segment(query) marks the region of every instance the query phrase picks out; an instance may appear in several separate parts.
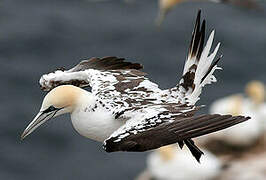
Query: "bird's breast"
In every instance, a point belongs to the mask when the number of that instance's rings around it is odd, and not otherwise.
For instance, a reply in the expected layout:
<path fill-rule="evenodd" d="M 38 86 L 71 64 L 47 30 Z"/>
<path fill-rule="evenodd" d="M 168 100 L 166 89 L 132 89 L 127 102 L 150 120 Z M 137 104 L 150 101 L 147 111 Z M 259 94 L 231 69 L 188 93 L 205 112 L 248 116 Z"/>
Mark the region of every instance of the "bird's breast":
<path fill-rule="evenodd" d="M 72 123 L 76 131 L 81 135 L 94 140 L 102 142 L 106 139 L 116 130 L 121 126 L 123 125 L 123 122 L 115 119 L 111 112 L 110 112 L 106 110 L 99 109 L 95 109 L 92 111 L 88 108 L 84 108 L 74 111 L 71 115 L 71 117 Z"/>

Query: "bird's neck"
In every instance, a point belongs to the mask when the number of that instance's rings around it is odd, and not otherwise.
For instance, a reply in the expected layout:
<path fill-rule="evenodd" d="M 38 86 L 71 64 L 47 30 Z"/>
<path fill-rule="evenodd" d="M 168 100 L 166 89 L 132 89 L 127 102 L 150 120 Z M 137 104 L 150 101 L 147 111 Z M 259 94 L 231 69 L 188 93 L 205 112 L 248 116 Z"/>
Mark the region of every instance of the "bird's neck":
<path fill-rule="evenodd" d="M 120 127 L 124 123 L 121 121 L 117 121 L 114 117 L 111 111 L 105 108 L 102 105 L 97 98 L 97 97 L 90 93 L 85 93 L 79 97 L 79 101 L 76 106 L 74 110 L 71 114 L 71 120 L 75 130 L 81 135 L 86 137 L 97 141 L 102 142 L 111 135 L 114 131 Z"/>
<path fill-rule="evenodd" d="M 81 89 L 81 91 L 78 97 L 74 106 L 73 111 L 72 113 L 76 111 L 80 111 L 82 109 L 87 108 L 94 107 L 96 101 L 96 97 L 91 93 L 85 90 Z"/>

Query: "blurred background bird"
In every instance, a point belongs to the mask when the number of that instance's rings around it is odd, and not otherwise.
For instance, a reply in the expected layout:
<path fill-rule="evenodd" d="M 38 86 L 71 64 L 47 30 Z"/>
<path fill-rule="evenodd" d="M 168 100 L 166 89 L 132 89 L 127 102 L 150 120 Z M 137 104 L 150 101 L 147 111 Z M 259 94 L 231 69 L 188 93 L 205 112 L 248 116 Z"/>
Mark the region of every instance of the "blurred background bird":
<path fill-rule="evenodd" d="M 203 0 L 158 0 L 159 6 L 159 11 L 158 16 L 156 20 L 156 24 L 159 25 L 161 25 L 165 18 L 168 13 L 177 5 L 181 3 L 188 2 L 194 2 L 205 1 Z M 224 3 L 233 5 L 245 8 L 252 9 L 259 9 L 259 6 L 255 0 L 205 0 L 207 1 L 217 3 Z"/>
<path fill-rule="evenodd" d="M 238 160 L 230 162 L 221 172 L 217 178 L 215 179 L 218 180 L 236 180 L 234 179 L 241 180 L 253 180 L 251 179 L 258 180 L 265 180 L 266 178 L 266 151 L 262 152 L 264 153 L 257 154 L 257 153 L 252 155 L 246 156 Z"/>
<path fill-rule="evenodd" d="M 218 176 L 222 169 L 222 162 L 214 155 L 210 152 L 205 149 L 203 149 L 205 156 L 201 159 L 201 163 L 194 163 L 194 159 L 189 156 L 191 156 L 189 151 L 185 146 L 183 150 L 178 149 L 177 145 L 170 145 L 158 149 L 149 154 L 147 160 L 147 169 L 140 174 L 135 180 L 195 180 L 193 179 L 202 180 L 210 180 Z"/>
<path fill-rule="evenodd" d="M 167 15 L 173 8 L 179 4 L 183 3 L 192 2 L 206 2 L 221 3 L 231 5 L 242 8 L 249 9 L 258 10 L 262 10 L 260 6 L 257 1 L 258 0 L 158 0 L 158 13 L 157 17 L 155 21 L 156 25 L 160 26 L 163 22 L 165 19 Z M 139 0 L 122 0 L 120 1 L 129 4 L 133 3 Z M 113 0 L 87 0 L 90 2 L 104 2 L 111 1 Z"/>
<path fill-rule="evenodd" d="M 263 137 L 263 136 L 266 131 L 265 125 L 266 119 L 266 103 L 264 102 L 265 96 L 265 91 L 264 84 L 259 81 L 250 81 L 246 86 L 245 90 L 245 94 L 235 94 L 216 100 L 210 107 L 210 113 L 233 114 L 231 115 L 243 114 L 252 117 L 252 121 L 246 122 L 229 129 L 221 131 L 209 136 L 205 136 L 200 140 L 205 141 L 218 140 L 225 143 L 230 146 L 244 148 L 242 147 L 250 146 L 255 144 L 259 138 Z"/>

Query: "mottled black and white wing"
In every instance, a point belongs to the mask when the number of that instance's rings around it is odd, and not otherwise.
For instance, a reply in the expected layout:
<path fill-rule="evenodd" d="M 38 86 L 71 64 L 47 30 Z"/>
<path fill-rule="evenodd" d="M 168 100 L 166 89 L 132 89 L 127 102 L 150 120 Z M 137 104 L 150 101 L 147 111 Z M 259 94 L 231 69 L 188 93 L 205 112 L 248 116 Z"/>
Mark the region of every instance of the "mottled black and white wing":
<path fill-rule="evenodd" d="M 122 151 L 145 151 L 155 149 L 169 144 L 178 143 L 182 144 L 183 142 L 190 147 L 194 145 L 192 148 L 197 148 L 191 139 L 200 136 L 207 134 L 230 127 L 236 124 L 240 123 L 249 119 L 249 117 L 238 116 L 234 117 L 230 115 L 208 115 L 192 116 L 197 109 L 197 107 L 183 106 L 184 107 L 172 106 L 162 106 L 158 105 L 155 107 L 148 107 L 144 109 L 137 110 L 124 115 L 133 117 L 125 123 L 126 124 L 121 127 L 112 134 L 104 143 L 104 147 L 107 152 Z M 198 159 L 200 158 L 201 154 L 196 155 L 192 154 Z M 197 151 L 192 151 L 192 153 Z"/>
<path fill-rule="evenodd" d="M 128 70 L 133 71 L 138 75 L 143 76 L 146 74 L 138 70 L 143 69 L 142 65 L 137 63 L 125 62 L 123 58 L 112 57 L 96 58 L 94 57 L 87 60 L 84 60 L 79 63 L 74 67 L 69 70 L 65 70 L 64 68 L 61 68 L 52 73 L 46 74 L 41 77 L 39 82 L 43 91 L 48 91 L 60 85 L 68 84 L 69 85 L 74 85 L 79 87 L 83 87 L 90 86 L 90 76 L 93 76 L 93 74 L 97 75 L 101 77 L 104 76 L 108 76 L 109 73 L 105 74 L 106 73 L 99 73 L 108 71 L 117 70 L 119 71 L 127 69 Z M 87 71 L 90 70 L 95 70 L 91 72 Z M 109 76 L 110 80 L 109 81 L 113 78 Z M 99 72 L 98 74 L 96 73 Z M 115 80 L 111 81 L 112 82 Z"/>
<path fill-rule="evenodd" d="M 143 105 L 147 104 L 150 102 L 157 103 L 155 102 L 161 103 L 161 101 L 158 97 L 161 91 L 158 87 L 158 85 L 150 81 L 145 77 L 146 73 L 140 71 L 142 65 L 135 63 L 126 62 L 123 58 L 109 57 L 103 58 L 93 58 L 81 62 L 73 68 L 69 70 L 59 70 L 49 74 L 43 75 L 40 80 L 40 85 L 43 90 L 50 90 L 60 85 L 69 84 L 74 85 L 79 87 L 83 87 L 90 86 L 93 94 L 99 97 L 104 101 L 104 100 L 108 101 L 108 104 L 112 104 L 115 106 L 127 107 Z"/>

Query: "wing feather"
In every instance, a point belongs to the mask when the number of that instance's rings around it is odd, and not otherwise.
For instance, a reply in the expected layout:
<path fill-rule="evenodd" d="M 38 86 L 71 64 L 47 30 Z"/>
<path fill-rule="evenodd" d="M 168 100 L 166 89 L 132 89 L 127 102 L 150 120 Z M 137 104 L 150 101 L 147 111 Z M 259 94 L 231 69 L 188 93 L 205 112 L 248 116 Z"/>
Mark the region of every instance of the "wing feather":
<path fill-rule="evenodd" d="M 74 72 L 83 71 L 89 69 L 103 70 L 104 71 L 110 70 L 125 69 L 134 69 L 138 70 L 143 69 L 143 66 L 141 64 L 137 63 L 126 62 L 124 58 L 120 58 L 111 56 L 107 57 L 99 58 L 95 57 L 91 58 L 88 60 L 84 60 L 82 61 L 77 65 L 73 68 L 68 71 L 70 72 Z"/>
<path fill-rule="evenodd" d="M 197 150 L 197 157 L 201 154 L 192 142 L 191 139 L 200 136 L 214 132 L 219 130 L 224 129 L 245 121 L 249 119 L 249 117 L 225 115 L 217 115 L 219 114 L 210 115 L 190 116 L 194 113 L 188 115 L 189 111 L 178 114 L 178 113 L 169 112 L 165 112 L 157 114 L 153 116 L 149 116 L 145 119 L 139 120 L 140 121 L 133 120 L 134 123 L 130 122 L 130 120 L 123 126 L 116 131 L 105 141 L 104 145 L 106 152 L 121 151 L 145 151 L 150 150 L 164 146 L 169 144 L 178 143 L 182 145 L 183 140 L 186 145 L 190 144 L 190 147 Z"/>
<path fill-rule="evenodd" d="M 147 74 L 139 70 L 144 66 L 137 63 L 126 62 L 124 58 L 110 57 L 105 57 L 103 58 L 93 58 L 81 62 L 77 65 L 69 70 L 58 70 L 52 73 L 46 74 L 41 77 L 40 81 L 41 89 L 48 91 L 58 86 L 63 85 L 72 85 L 80 87 L 85 87 L 90 86 L 93 94 L 97 96 L 108 104 L 114 108 L 120 109 L 122 107 L 127 108 L 129 107 L 140 106 L 151 103 L 162 103 L 162 100 L 167 97 L 161 98 L 162 91 L 157 85 L 144 76 Z"/>

